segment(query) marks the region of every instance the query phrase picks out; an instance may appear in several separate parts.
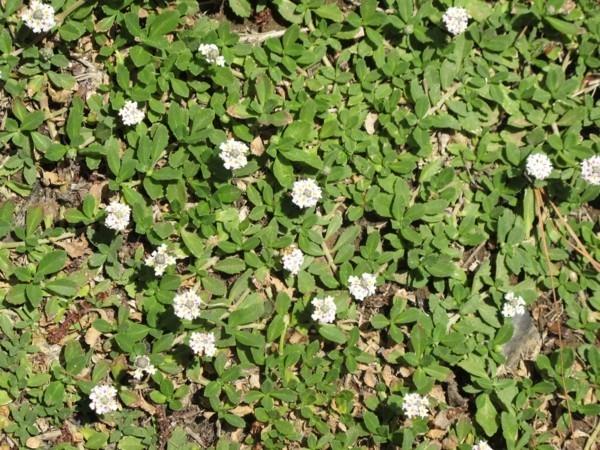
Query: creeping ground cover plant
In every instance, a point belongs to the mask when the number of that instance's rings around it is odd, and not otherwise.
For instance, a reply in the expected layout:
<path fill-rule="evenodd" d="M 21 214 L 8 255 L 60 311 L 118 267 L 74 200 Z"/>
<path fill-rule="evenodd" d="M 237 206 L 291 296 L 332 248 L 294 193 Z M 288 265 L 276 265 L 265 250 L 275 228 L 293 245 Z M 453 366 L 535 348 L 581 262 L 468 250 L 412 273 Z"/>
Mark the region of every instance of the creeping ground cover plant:
<path fill-rule="evenodd" d="M 158 0 L 0 0 L 0 449 L 305 449 L 592 450 L 600 443 L 600 5 L 594 0 Z"/>

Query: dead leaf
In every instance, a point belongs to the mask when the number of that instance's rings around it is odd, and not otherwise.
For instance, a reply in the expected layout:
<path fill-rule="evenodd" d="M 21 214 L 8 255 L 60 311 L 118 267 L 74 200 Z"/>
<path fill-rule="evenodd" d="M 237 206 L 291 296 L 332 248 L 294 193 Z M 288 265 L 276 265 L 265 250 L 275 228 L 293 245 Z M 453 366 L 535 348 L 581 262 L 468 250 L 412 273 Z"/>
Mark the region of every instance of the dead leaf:
<path fill-rule="evenodd" d="M 264 144 L 260 136 L 258 136 L 252 141 L 250 145 L 251 153 L 256 156 L 260 156 L 264 153 L 265 149 Z"/>
<path fill-rule="evenodd" d="M 86 332 L 84 340 L 91 348 L 93 348 L 101 335 L 101 332 L 100 332 L 93 327 L 90 327 Z"/>
<path fill-rule="evenodd" d="M 81 235 L 79 239 L 73 239 L 66 241 L 61 241 L 56 243 L 56 245 L 64 249 L 68 254 L 70 258 L 78 258 L 84 255 L 89 252 L 89 247 L 88 242 L 84 235 Z"/>
<path fill-rule="evenodd" d="M 41 440 L 36 437 L 31 437 L 26 440 L 26 446 L 29 448 L 35 449 L 40 447 L 42 444 Z"/>
<path fill-rule="evenodd" d="M 369 135 L 373 135 L 375 132 L 375 122 L 376 124 L 378 118 L 378 114 L 376 113 L 370 113 L 372 112 L 368 113 L 365 119 L 364 124 L 365 129 Z"/>

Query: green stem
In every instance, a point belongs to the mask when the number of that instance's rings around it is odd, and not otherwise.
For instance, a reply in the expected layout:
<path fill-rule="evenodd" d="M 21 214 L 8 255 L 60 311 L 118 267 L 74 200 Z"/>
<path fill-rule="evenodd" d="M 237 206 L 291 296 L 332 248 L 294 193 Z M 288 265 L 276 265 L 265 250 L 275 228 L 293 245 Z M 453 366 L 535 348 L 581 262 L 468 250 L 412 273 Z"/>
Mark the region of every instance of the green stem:
<path fill-rule="evenodd" d="M 68 232 L 54 238 L 41 239 L 36 242 L 39 244 L 44 244 L 53 243 L 70 238 L 75 237 L 75 233 Z M 25 245 L 25 241 L 19 241 L 15 242 L 0 242 L 0 249 L 12 249 L 17 248 L 23 245 Z"/>

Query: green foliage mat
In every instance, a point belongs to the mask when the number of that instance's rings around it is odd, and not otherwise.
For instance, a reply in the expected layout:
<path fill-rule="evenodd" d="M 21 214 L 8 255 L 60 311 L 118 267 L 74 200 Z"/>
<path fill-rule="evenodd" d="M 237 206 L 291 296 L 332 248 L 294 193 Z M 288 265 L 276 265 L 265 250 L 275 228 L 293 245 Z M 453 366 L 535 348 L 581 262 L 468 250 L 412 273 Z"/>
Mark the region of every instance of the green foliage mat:
<path fill-rule="evenodd" d="M 362 1 L 284 0 L 247 1 L 52 0 L 56 21 L 48 32 L 34 33 L 21 17 L 29 2 L 0 0 L 0 447 L 73 449 L 322 448 L 483 449 L 485 440 L 492 449 L 596 449 L 599 429 L 600 355 L 599 211 L 600 155 L 600 9 L 596 1 L 366 0 Z M 295 181 L 313 179 L 322 192 L 315 207 L 297 208 L 292 192 Z M 232 170 L 225 169 L 220 146 L 231 138 L 248 146 L 247 164 Z M 467 30 L 455 36 L 447 31 L 442 17 L 450 6 L 463 6 L 470 15 Z M 199 317 L 191 320 L 176 317 L 174 304 L 187 289 L 201 298 Z M 348 277 L 375 273 L 377 290 L 360 302 L 350 294 Z M 98 386 L 114 387 L 116 412 L 100 413 L 91 401 Z M 554 169 L 543 181 L 525 167 L 531 153 L 546 153 Z M 314 321 L 314 298 L 333 297 L 336 319 L 330 323 Z M 297 276 L 284 269 L 282 259 L 295 245 L 305 257 Z M 126 126 L 119 112 L 131 100 L 143 111 L 140 123 Z M 122 232 L 109 228 L 112 201 L 126 205 Z M 518 322 L 502 314 L 512 292 L 526 312 Z M 414 392 L 423 397 L 425 413 L 413 418 L 406 412 Z M 196 348 L 194 333 L 213 333 L 216 347 Z M 159 274 L 163 258 L 154 253 L 162 243 L 176 261 Z M 203 56 L 199 44 L 216 44 L 215 55 Z"/>

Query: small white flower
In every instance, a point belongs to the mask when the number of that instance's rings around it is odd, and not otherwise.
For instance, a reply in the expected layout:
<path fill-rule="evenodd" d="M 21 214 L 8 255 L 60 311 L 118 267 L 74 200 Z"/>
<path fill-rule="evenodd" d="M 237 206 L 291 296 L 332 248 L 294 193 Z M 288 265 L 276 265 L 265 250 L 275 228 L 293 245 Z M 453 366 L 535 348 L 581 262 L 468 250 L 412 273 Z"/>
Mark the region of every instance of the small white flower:
<path fill-rule="evenodd" d="M 406 395 L 403 400 L 402 406 L 405 415 L 409 418 L 419 417 L 424 418 L 428 416 L 429 412 L 429 402 L 427 397 L 422 396 L 417 393 L 411 393 Z"/>
<path fill-rule="evenodd" d="M 293 275 L 297 275 L 300 271 L 304 261 L 304 253 L 295 246 L 291 246 L 285 253 L 282 258 L 283 267 Z"/>
<path fill-rule="evenodd" d="M 119 110 L 119 114 L 121 118 L 124 125 L 128 126 L 135 125 L 143 121 L 145 114 L 143 110 L 139 109 L 136 102 L 130 101 L 126 101 L 123 107 Z"/>
<path fill-rule="evenodd" d="M 217 349 L 215 345 L 216 339 L 213 333 L 207 333 L 193 332 L 189 339 L 189 345 L 192 350 L 195 354 L 200 356 L 205 355 L 211 357 L 215 355 L 217 351 Z"/>
<path fill-rule="evenodd" d="M 597 155 L 586 159 L 581 163 L 581 170 L 582 178 L 587 182 L 593 185 L 600 185 L 600 156 Z"/>
<path fill-rule="evenodd" d="M 368 273 L 363 273 L 360 277 L 354 276 L 350 276 L 348 280 L 350 294 L 357 300 L 362 301 L 367 297 L 374 294 L 376 291 L 376 276 L 372 274 Z"/>
<path fill-rule="evenodd" d="M 335 320 L 335 316 L 337 309 L 337 307 L 332 296 L 327 296 L 323 298 L 314 298 L 311 302 L 314 309 L 311 318 L 316 321 L 323 324 L 327 323 L 331 323 Z"/>
<path fill-rule="evenodd" d="M 107 215 L 105 220 L 105 224 L 107 227 L 116 231 L 124 231 L 129 224 L 130 219 L 131 209 L 128 205 L 113 200 L 105 209 Z"/>
<path fill-rule="evenodd" d="M 182 319 L 193 320 L 200 316 L 200 307 L 202 302 L 199 296 L 193 290 L 187 290 L 179 294 L 175 295 L 173 302 L 174 311 L 176 316 Z"/>
<path fill-rule="evenodd" d="M 521 315 L 525 313 L 525 308 L 526 304 L 523 298 L 519 296 L 516 296 L 513 292 L 509 292 L 504 296 L 505 302 L 502 311 L 502 315 L 505 317 L 513 317 L 517 315 Z"/>
<path fill-rule="evenodd" d="M 90 402 L 90 408 L 98 414 L 103 414 L 113 412 L 121 408 L 117 400 L 117 391 L 113 386 L 105 384 L 101 384 L 93 387 L 89 396 Z"/>
<path fill-rule="evenodd" d="M 542 153 L 536 153 L 528 155 L 526 163 L 526 170 L 528 174 L 536 179 L 543 180 L 547 178 L 551 173 L 553 169 L 552 163 L 546 154 Z"/>
<path fill-rule="evenodd" d="M 134 362 L 135 369 L 131 375 L 137 380 L 141 380 L 145 373 L 152 375 L 156 373 L 156 369 L 154 365 L 150 361 L 148 357 L 144 355 L 140 355 L 142 356 L 137 356 Z"/>
<path fill-rule="evenodd" d="M 21 17 L 27 27 L 31 29 L 35 33 L 48 32 L 56 25 L 54 8 L 50 5 L 47 5 L 37 0 L 31 0 L 29 7 L 22 12 Z"/>
<path fill-rule="evenodd" d="M 208 63 L 217 65 L 222 67 L 225 66 L 225 61 L 224 57 L 220 55 L 220 51 L 218 47 L 214 44 L 200 44 L 198 50 L 204 58 Z"/>
<path fill-rule="evenodd" d="M 219 145 L 220 152 L 219 156 L 224 162 L 224 168 L 232 170 L 243 168 L 248 162 L 246 156 L 250 148 L 244 143 L 233 139 L 229 139 L 226 141 Z"/>
<path fill-rule="evenodd" d="M 463 33 L 467 29 L 468 21 L 470 17 L 468 13 L 464 8 L 458 7 L 451 7 L 443 14 L 443 21 L 447 29 L 451 34 L 456 35 Z"/>
<path fill-rule="evenodd" d="M 162 276 L 164 273 L 167 267 L 176 264 L 176 259 L 173 255 L 169 254 L 168 249 L 166 244 L 162 244 L 154 251 L 153 251 L 151 255 L 146 258 L 145 263 L 148 267 L 153 267 L 156 276 Z"/>
<path fill-rule="evenodd" d="M 483 440 L 480 440 L 476 445 L 475 443 L 472 447 L 472 450 L 493 450 L 491 446 L 489 446 L 487 442 Z"/>
<path fill-rule="evenodd" d="M 315 206 L 320 199 L 321 199 L 322 193 L 321 189 L 313 179 L 305 179 L 303 180 L 295 181 L 292 190 L 292 202 L 301 208 L 306 208 Z"/>

